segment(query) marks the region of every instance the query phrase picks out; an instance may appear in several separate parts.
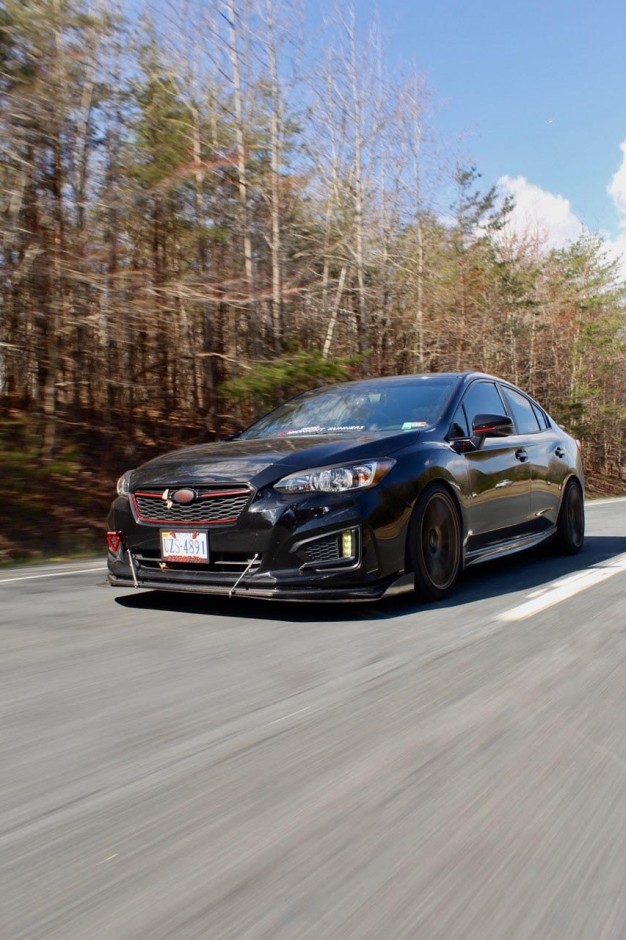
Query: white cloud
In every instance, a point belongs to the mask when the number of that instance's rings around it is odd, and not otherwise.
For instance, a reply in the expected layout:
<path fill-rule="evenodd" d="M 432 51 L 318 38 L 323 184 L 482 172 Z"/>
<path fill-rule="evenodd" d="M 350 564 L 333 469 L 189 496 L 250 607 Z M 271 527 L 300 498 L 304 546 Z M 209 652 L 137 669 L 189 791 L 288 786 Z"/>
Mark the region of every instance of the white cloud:
<path fill-rule="evenodd" d="M 614 238 L 615 239 L 604 238 L 604 245 L 607 259 L 611 261 L 616 261 L 618 265 L 618 269 L 622 279 L 626 282 L 626 231 Z"/>
<path fill-rule="evenodd" d="M 502 196 L 512 195 L 515 204 L 504 233 L 534 244 L 537 250 L 562 248 L 573 242 L 584 233 L 585 227 L 573 211 L 568 199 L 560 195 L 555 195 L 530 182 L 524 177 L 503 176 L 497 183 Z M 607 191 L 613 200 L 617 211 L 620 231 L 614 239 L 604 234 L 603 240 L 607 259 L 616 260 L 622 278 L 626 281 L 626 140 L 620 146 L 622 153 L 622 163 L 607 187 Z"/>
<path fill-rule="evenodd" d="M 539 245 L 548 248 L 561 248 L 576 240 L 584 231 L 584 226 L 572 210 L 569 200 L 562 196 L 553 194 L 530 182 L 523 176 L 513 178 L 504 175 L 497 183 L 502 196 L 512 195 L 515 204 L 506 227 L 511 234 L 534 241 Z"/>
<path fill-rule="evenodd" d="M 620 167 L 613 176 L 607 190 L 614 202 L 618 213 L 620 217 L 619 223 L 621 228 L 626 228 L 626 140 L 620 146 L 623 155 L 622 159 L 622 163 Z"/>
<path fill-rule="evenodd" d="M 612 178 L 606 190 L 613 199 L 618 215 L 618 222 L 621 232 L 615 239 L 606 239 L 607 252 L 610 257 L 618 261 L 622 277 L 626 280 L 626 140 L 619 145 L 622 152 L 622 161 L 621 165 Z"/>

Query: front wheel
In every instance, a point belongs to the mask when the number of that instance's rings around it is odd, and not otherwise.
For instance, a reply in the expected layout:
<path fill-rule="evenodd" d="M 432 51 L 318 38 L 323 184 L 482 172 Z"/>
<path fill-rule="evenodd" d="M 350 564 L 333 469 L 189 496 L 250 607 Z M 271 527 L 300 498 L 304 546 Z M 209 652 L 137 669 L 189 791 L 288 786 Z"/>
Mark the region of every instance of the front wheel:
<path fill-rule="evenodd" d="M 576 480 L 569 480 L 564 493 L 557 521 L 557 529 L 555 539 L 555 548 L 560 554 L 572 555 L 578 553 L 583 545 L 585 525 L 583 496 L 581 487 Z"/>
<path fill-rule="evenodd" d="M 454 500 L 446 488 L 440 484 L 433 484 L 422 493 L 415 506 L 409 529 L 409 557 L 414 573 L 416 594 L 429 600 L 441 600 L 452 590 L 461 570 L 462 547 L 460 519 Z"/>

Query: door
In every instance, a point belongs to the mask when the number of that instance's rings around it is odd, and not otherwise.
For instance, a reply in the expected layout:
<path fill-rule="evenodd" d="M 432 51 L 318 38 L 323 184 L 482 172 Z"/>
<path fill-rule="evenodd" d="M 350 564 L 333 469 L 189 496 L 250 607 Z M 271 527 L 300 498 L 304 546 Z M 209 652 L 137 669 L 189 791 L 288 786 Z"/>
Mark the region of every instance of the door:
<path fill-rule="evenodd" d="M 559 457 L 558 441 L 545 416 L 539 407 L 518 390 L 502 384 L 501 391 L 519 434 L 524 435 L 530 473 L 531 495 L 532 531 L 539 533 L 555 524 L 558 513 L 561 488 L 566 465 Z"/>
<path fill-rule="evenodd" d="M 496 543 L 516 538 L 529 533 L 531 529 L 531 485 L 530 466 L 525 436 L 516 433 L 508 437 L 486 437 L 478 450 L 468 450 L 464 455 L 467 462 L 469 482 L 468 518 L 469 524 L 468 551 L 481 549 Z M 507 414 L 506 409 L 494 382 L 480 380 L 473 383 L 465 394 L 455 422 L 465 421 L 469 437 L 474 417 L 479 414 Z"/>

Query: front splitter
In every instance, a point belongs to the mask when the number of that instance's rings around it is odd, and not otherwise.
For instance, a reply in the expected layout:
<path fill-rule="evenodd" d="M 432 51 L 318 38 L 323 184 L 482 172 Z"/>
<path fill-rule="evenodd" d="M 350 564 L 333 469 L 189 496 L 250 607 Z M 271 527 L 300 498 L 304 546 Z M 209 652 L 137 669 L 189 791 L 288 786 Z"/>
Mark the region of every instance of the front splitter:
<path fill-rule="evenodd" d="M 413 575 L 403 574 L 372 585 L 339 589 L 335 588 L 311 587 L 296 588 L 292 587 L 272 587 L 250 586 L 243 583 L 235 588 L 231 585 L 185 584 L 157 580 L 139 579 L 136 585 L 131 578 L 126 579 L 109 575 L 108 580 L 111 587 L 148 589 L 152 590 L 242 598 L 248 597 L 257 599 L 296 602 L 352 602 L 377 601 L 387 594 L 392 594 L 411 589 L 413 585 Z"/>

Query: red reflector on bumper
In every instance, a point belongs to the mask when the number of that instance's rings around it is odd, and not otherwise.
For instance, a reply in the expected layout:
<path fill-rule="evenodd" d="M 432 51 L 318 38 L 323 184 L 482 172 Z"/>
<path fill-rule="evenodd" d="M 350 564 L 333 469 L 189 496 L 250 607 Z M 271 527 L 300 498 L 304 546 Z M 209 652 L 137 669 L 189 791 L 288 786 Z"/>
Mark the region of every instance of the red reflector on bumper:
<path fill-rule="evenodd" d="M 108 531 L 106 535 L 107 544 L 112 553 L 117 553 L 121 543 L 121 534 L 115 531 Z"/>

